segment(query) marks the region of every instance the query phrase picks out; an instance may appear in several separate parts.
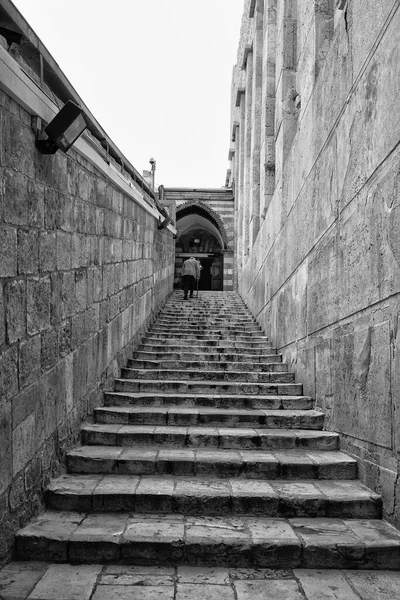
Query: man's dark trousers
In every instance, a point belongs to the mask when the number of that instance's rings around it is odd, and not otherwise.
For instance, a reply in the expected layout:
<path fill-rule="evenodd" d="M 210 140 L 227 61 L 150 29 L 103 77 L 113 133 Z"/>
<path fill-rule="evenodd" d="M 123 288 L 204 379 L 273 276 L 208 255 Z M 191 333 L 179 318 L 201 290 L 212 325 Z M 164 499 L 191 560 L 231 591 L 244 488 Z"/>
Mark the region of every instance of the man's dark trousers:
<path fill-rule="evenodd" d="M 191 275 L 183 275 L 182 279 L 184 295 L 185 300 L 188 296 L 188 292 L 190 292 L 190 297 L 193 297 L 193 293 L 196 286 L 196 278 Z"/>

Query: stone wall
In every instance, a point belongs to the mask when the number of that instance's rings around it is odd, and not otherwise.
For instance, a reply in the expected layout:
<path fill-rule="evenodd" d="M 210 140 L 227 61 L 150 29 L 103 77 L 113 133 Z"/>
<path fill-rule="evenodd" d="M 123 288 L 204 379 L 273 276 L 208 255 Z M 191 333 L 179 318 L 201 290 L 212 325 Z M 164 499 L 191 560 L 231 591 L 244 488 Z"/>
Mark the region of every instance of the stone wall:
<path fill-rule="evenodd" d="M 66 154 L 42 155 L 35 149 L 35 133 L 31 125 L 31 115 L 19 102 L 0 90 L 0 444 L 0 561 L 9 555 L 15 530 L 24 525 L 41 509 L 42 494 L 51 477 L 63 469 L 65 450 L 78 441 L 80 424 L 95 406 L 102 405 L 102 389 L 108 389 L 168 293 L 172 290 L 174 262 L 173 232 L 165 229 L 159 232 L 157 213 L 146 194 L 139 195 L 136 184 L 129 187 L 113 165 L 105 162 L 92 145 L 87 147 L 94 157 L 93 162 L 73 148 Z M 0 58 L 13 62 L 3 45 Z M 24 87 L 24 106 L 28 103 L 28 93 Z M 17 63 L 13 63 L 14 73 L 19 73 Z M 96 168 L 96 161 L 105 168 Z"/>
<path fill-rule="evenodd" d="M 400 301 L 399 198 L 400 166 L 400 116 L 398 105 L 400 86 L 400 10 L 398 1 L 370 2 L 354 0 L 338 3 L 327 0 L 258 0 L 253 18 L 249 16 L 250 1 L 245 3 L 244 24 L 237 65 L 244 64 L 244 49 L 251 44 L 257 29 L 255 15 L 263 15 L 263 49 L 262 112 L 271 116 L 262 122 L 260 170 L 261 200 L 260 213 L 261 225 L 257 237 L 252 239 L 247 213 L 253 197 L 246 190 L 246 172 L 255 171 L 245 148 L 249 127 L 244 99 L 248 93 L 244 73 L 236 69 L 233 90 L 234 141 L 231 147 L 236 194 L 237 248 L 242 264 L 238 287 L 243 298 L 304 385 L 304 392 L 315 397 L 318 405 L 327 413 L 327 428 L 341 433 L 341 446 L 359 459 L 360 475 L 365 482 L 383 495 L 385 517 L 400 526 L 400 487 L 398 481 L 400 442 L 400 353 L 398 327 Z M 265 183 L 273 180 L 273 192 Z M 271 84 L 275 92 L 271 106 Z M 261 150 L 269 147 L 269 156 Z"/>

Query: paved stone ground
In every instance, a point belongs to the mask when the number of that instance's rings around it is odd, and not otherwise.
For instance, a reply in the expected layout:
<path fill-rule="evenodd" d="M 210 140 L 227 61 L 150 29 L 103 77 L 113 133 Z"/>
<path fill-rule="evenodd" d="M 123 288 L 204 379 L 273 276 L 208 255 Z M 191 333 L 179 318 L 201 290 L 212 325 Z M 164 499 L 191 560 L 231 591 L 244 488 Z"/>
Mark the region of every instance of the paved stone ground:
<path fill-rule="evenodd" d="M 122 565 L 101 565 L 97 564 L 83 565 L 55 564 L 35 562 L 13 562 L 0 570 L 0 600 L 201 600 L 390 600 L 400 600 L 400 572 L 376 571 L 303 570 L 233 569 L 179 566 L 161 567 L 149 567 Z"/>

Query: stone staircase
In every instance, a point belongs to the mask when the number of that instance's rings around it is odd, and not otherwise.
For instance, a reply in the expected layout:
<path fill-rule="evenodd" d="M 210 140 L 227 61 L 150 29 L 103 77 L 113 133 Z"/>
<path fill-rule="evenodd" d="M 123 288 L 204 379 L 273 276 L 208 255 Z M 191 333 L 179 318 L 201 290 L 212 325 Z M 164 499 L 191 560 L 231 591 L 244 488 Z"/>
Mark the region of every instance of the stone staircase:
<path fill-rule="evenodd" d="M 302 389 L 235 293 L 201 292 L 197 300 L 183 301 L 181 292 L 173 292 L 144 341 L 115 384 L 115 392 L 105 393 L 105 405 L 95 410 L 93 421 L 82 426 L 82 445 L 67 454 L 67 473 L 51 482 L 46 495 L 47 511 L 18 533 L 16 543 L 17 559 L 80 563 L 97 562 L 123 562 L 141 565 L 166 563 L 237 567 L 395 569 L 400 567 L 400 532 L 381 520 L 381 498 L 357 480 L 357 462 L 339 450 L 338 434 L 323 430 L 323 414 L 314 408 L 312 398 L 302 395 Z"/>

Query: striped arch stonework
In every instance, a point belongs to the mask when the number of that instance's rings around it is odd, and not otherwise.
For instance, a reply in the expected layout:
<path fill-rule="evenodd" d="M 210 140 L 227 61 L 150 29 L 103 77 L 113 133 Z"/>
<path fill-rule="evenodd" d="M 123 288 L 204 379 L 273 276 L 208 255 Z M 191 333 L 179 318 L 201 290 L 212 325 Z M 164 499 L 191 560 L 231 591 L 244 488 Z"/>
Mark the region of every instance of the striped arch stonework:
<path fill-rule="evenodd" d="M 233 290 L 234 248 L 234 203 L 232 189 L 199 189 L 177 188 L 165 188 L 165 194 L 169 202 L 172 201 L 176 204 L 176 219 L 178 229 L 179 227 L 179 219 L 188 214 L 197 214 L 206 218 L 216 227 L 220 234 L 223 242 L 223 290 Z"/>

